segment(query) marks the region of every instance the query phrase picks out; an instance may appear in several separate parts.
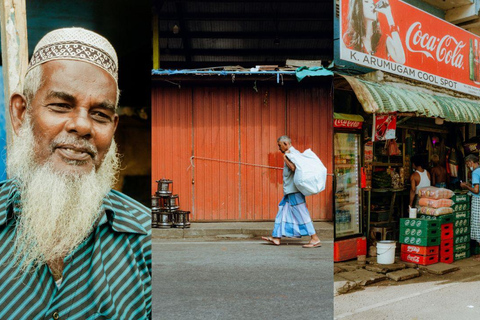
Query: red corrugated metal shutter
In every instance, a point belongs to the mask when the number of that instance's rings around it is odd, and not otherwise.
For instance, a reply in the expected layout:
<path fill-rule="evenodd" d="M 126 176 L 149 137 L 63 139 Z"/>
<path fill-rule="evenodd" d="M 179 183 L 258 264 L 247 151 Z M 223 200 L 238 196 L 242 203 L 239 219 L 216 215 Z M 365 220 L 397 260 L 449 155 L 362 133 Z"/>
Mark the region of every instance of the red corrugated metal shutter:
<path fill-rule="evenodd" d="M 239 188 L 238 161 L 239 157 L 238 150 L 239 119 L 238 110 L 238 89 L 233 87 L 221 88 L 212 87 L 204 88 L 194 88 L 194 119 L 193 123 L 194 131 L 194 177 L 195 181 L 194 188 L 194 216 L 196 220 L 233 220 L 240 219 L 238 212 L 239 208 Z"/>
<path fill-rule="evenodd" d="M 174 194 L 179 194 L 180 205 L 183 210 L 191 210 L 193 194 L 192 181 L 193 176 L 190 159 L 192 155 L 192 90 L 188 88 L 176 89 L 178 88 L 154 88 L 152 96 L 152 195 L 157 187 L 155 181 L 164 178 L 173 180 L 173 190 Z"/>
<path fill-rule="evenodd" d="M 329 88 L 290 88 L 271 86 L 256 91 L 245 87 L 198 87 L 194 89 L 169 89 L 155 88 L 152 97 L 153 164 L 152 169 L 153 179 L 164 177 L 174 179 L 175 193 L 179 194 L 182 209 L 191 210 L 193 220 L 273 220 L 277 212 L 277 206 L 282 196 L 282 171 L 271 167 L 283 167 L 282 154 L 278 151 L 276 140 L 281 134 L 288 134 L 292 137 L 294 145 L 300 152 L 309 147 L 323 160 L 328 172 L 332 172 L 333 111 Z M 309 197 L 307 203 L 314 219 L 332 220 L 332 181 L 329 175 L 326 190 L 319 195 Z M 190 156 L 194 154 L 194 167 L 190 167 Z"/>
<path fill-rule="evenodd" d="M 316 153 L 326 167 L 328 173 L 333 173 L 333 113 L 331 97 L 329 88 L 296 88 L 287 90 L 287 133 L 292 138 L 294 146 L 300 151 L 310 148 Z M 313 219 L 332 219 L 333 208 L 332 207 L 332 176 L 328 176 L 326 190 L 317 195 L 307 197 L 307 206 Z"/>

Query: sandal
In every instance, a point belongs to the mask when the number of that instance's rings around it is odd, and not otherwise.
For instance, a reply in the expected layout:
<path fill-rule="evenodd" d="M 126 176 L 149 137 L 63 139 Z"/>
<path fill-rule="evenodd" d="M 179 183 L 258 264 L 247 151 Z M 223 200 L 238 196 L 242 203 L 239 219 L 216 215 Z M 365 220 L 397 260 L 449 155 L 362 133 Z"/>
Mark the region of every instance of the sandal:
<path fill-rule="evenodd" d="M 319 242 L 309 243 L 302 246 L 304 248 L 312 248 L 321 247 L 322 245 L 321 241 L 317 241 Z"/>
<path fill-rule="evenodd" d="M 271 244 L 278 246 L 280 245 L 280 243 L 276 243 L 272 237 L 262 237 L 262 239 L 270 243 Z"/>

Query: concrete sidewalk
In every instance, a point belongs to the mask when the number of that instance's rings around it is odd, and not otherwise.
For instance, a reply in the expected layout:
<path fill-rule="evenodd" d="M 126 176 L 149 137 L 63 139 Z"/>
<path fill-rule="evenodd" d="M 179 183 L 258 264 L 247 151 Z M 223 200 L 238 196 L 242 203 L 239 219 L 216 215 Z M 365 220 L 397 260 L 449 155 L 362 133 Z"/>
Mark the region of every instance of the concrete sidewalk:
<path fill-rule="evenodd" d="M 411 319 L 434 320 L 469 319 L 480 319 L 480 293 L 478 289 L 480 282 L 480 262 L 474 261 L 471 257 L 448 264 L 439 263 L 428 266 L 417 266 L 407 263 L 406 268 L 392 273 L 407 273 L 404 281 L 395 281 L 393 277 L 388 278 L 388 269 L 403 263 L 399 261 L 394 265 L 381 265 L 386 273 L 379 270 L 378 265 L 374 263 L 361 266 L 355 261 L 340 263 L 335 263 L 334 269 L 335 305 L 335 319 L 354 320 L 387 319 L 398 320 Z M 450 272 L 442 274 L 437 272 L 442 269 Z M 347 289 L 342 291 L 347 293 L 342 295 L 339 289 Z M 397 280 L 401 280 L 399 276 Z"/>
<path fill-rule="evenodd" d="M 190 239 L 215 240 L 247 240 L 261 237 L 262 236 L 270 236 L 275 222 L 271 222 L 220 222 L 198 223 L 192 223 L 191 228 L 185 229 L 170 228 L 166 229 L 152 228 L 152 238 L 157 239 Z M 314 222 L 314 226 L 321 240 L 333 240 L 333 228 L 334 224 L 331 222 Z"/>

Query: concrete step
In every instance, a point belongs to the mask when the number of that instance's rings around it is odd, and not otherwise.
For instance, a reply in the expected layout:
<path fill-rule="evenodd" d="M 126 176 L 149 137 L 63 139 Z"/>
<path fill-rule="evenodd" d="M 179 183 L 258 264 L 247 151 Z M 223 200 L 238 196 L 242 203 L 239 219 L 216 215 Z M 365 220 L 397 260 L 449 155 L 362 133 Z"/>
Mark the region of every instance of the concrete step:
<path fill-rule="evenodd" d="M 258 238 L 262 236 L 270 236 L 273 228 L 274 222 L 268 222 L 210 222 L 208 223 L 192 223 L 190 228 L 186 229 L 169 228 L 167 229 L 152 228 L 152 238 L 163 239 L 213 239 L 224 240 L 228 239 L 235 240 Z M 329 222 L 314 222 L 314 226 L 321 240 L 333 240 L 333 223 Z"/>

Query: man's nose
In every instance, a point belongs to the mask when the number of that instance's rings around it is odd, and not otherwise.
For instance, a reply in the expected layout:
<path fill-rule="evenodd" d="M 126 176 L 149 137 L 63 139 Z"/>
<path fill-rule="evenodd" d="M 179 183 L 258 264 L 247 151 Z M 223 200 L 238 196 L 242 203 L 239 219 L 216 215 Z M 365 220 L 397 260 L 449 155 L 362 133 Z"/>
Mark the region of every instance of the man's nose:
<path fill-rule="evenodd" d="M 70 133 L 74 133 L 82 137 L 90 138 L 93 132 L 92 127 L 92 119 L 90 119 L 88 112 L 85 110 L 76 110 L 71 113 L 71 117 L 66 124 L 66 131 Z"/>

